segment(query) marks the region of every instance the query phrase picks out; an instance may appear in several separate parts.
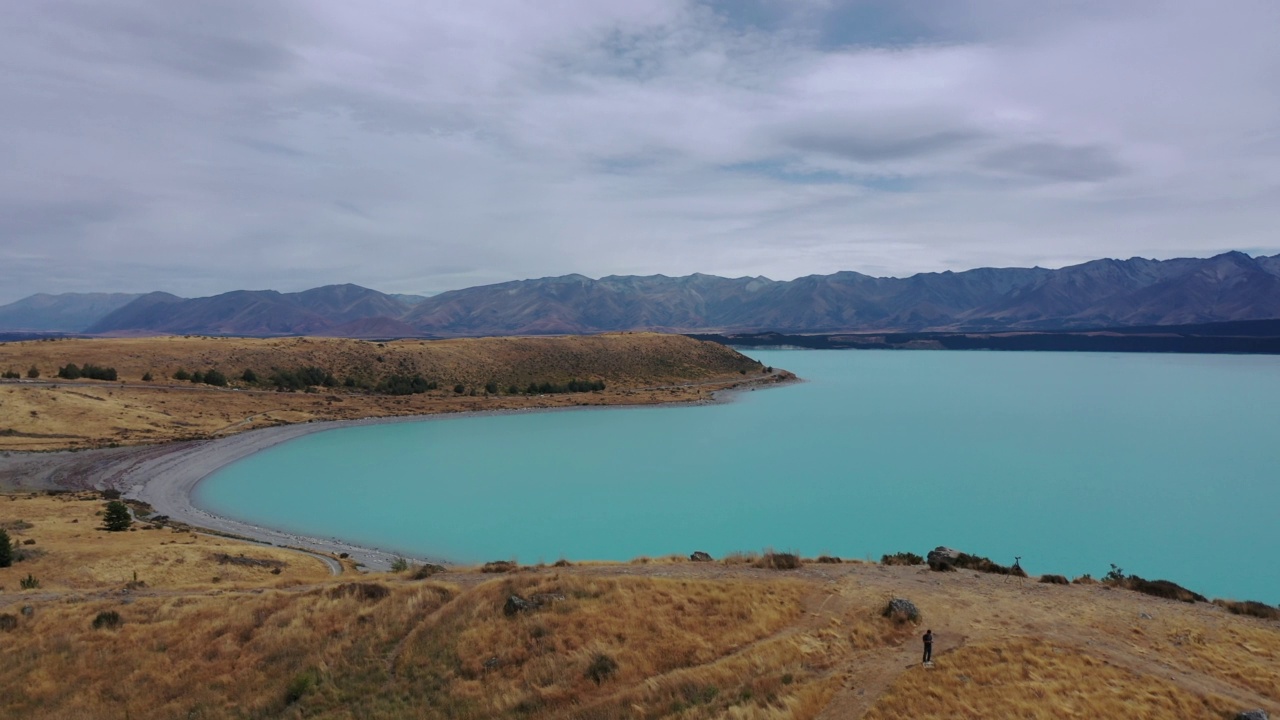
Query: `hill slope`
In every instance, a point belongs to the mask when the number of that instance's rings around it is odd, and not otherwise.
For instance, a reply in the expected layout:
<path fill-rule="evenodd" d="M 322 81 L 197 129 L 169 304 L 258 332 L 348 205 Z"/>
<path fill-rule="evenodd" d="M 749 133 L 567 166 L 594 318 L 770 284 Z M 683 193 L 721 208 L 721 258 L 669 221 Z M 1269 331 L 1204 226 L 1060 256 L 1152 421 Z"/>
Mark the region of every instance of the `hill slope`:
<path fill-rule="evenodd" d="M 60 449 L 199 438 L 285 423 L 450 412 L 586 405 L 635 404 L 706 400 L 714 390 L 748 382 L 779 381 L 791 376 L 783 371 L 768 372 L 758 363 L 726 347 L 682 336 L 631 333 L 582 337 L 495 338 L 375 343 L 356 340 L 316 338 L 260 339 L 181 337 L 39 341 L 0 344 L 0 369 L 39 369 L 41 380 L 0 380 L 0 449 Z M 58 369 L 70 363 L 115 368 L 118 382 L 56 379 Z M 229 388 L 178 380 L 185 373 L 205 373 L 214 369 L 228 378 Z M 603 382 L 604 390 L 568 392 L 572 380 Z M 243 381 L 247 369 L 257 379 Z"/>
<path fill-rule="evenodd" d="M 753 553 L 700 563 L 676 557 L 611 564 L 565 562 L 489 574 L 478 568 L 448 568 L 417 580 L 414 572 L 358 574 L 349 560 L 329 558 L 344 574 L 330 578 L 316 557 L 144 523 L 137 533 L 95 532 L 103 502 L 94 494 L 5 498 L 10 531 L 30 557 L 0 571 L 0 627 L 7 653 L 0 684 L 0 716 L 39 719 L 89 718 L 258 717 L 550 719 L 639 718 L 802 720 L 865 718 L 1231 718 L 1246 708 L 1280 711 L 1280 621 L 1233 615 L 1215 604 L 1174 602 L 1100 584 L 1057 585 L 973 572 L 938 573 L 921 566 L 806 561 L 796 570 L 756 568 Z M 921 612 L 917 623 L 882 615 L 889 597 L 909 598 Z M 936 634 L 933 667 L 920 666 L 920 635 L 928 627 Z M 542 604 L 520 611 L 507 610 L 512 595 Z M 40 580 L 40 588 L 17 589 L 27 575 Z"/>

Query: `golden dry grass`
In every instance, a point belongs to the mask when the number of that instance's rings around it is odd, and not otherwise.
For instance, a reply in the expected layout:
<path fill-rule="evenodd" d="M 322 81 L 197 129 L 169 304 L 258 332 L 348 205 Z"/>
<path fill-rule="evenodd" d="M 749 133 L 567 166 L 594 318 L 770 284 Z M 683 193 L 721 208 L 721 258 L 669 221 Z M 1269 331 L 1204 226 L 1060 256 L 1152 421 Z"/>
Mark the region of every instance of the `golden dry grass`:
<path fill-rule="evenodd" d="M 82 495 L 0 497 L 0 517 L 18 539 L 35 538 L 45 554 L 0 571 L 0 634 L 6 662 L 0 677 L 0 717 L 47 718 L 576 718 L 731 718 L 739 720 L 850 718 L 1086 717 L 1219 718 L 1246 708 L 1280 709 L 1280 622 L 1230 614 L 1218 605 L 1178 603 L 1102 586 L 1067 586 L 1009 582 L 999 577 L 857 563 L 807 563 L 795 570 L 760 569 L 749 562 L 694 563 L 676 556 L 626 563 L 578 563 L 493 574 L 471 567 L 416 581 L 407 573 L 330 577 L 321 563 L 300 553 L 202 537 L 168 531 L 94 532 L 102 502 Z M 919 667 L 919 626 L 895 622 L 880 613 L 888 597 L 912 598 L 938 637 L 935 668 Z M 288 562 L 280 577 L 249 567 L 242 576 L 210 559 L 215 550 Z M 548 597 L 540 609 L 508 616 L 502 606 L 510 595 Z M 93 629 L 94 617 L 113 610 L 123 621 L 118 629 Z M 42 578 L 41 589 L 15 592 L 16 582 L 29 571 Z M 147 586 L 121 593 L 135 565 Z M 361 592 L 353 583 L 373 583 L 386 591 Z"/>
<path fill-rule="evenodd" d="M 4 381 L 0 385 L 0 450 L 44 450 L 142 444 L 223 435 L 263 426 L 311 421 L 485 410 L 584 405 L 639 404 L 705 400 L 712 391 L 762 377 L 760 365 L 728 348 L 679 336 L 644 333 L 629 333 L 581 337 L 493 338 L 375 343 L 356 340 L 317 338 L 256 339 L 189 337 L 39 341 L 0 343 L 0 367 L 23 373 L 32 365 L 40 369 L 40 382 Z M 417 396 L 387 396 L 336 388 L 313 393 L 284 393 L 264 390 L 237 380 L 247 368 L 266 379 L 276 368 L 292 369 L 307 366 L 320 366 L 341 382 L 349 377 L 370 384 L 392 375 L 416 375 L 440 384 L 437 390 Z M 562 383 L 575 379 L 603 379 L 606 391 L 532 396 L 507 394 L 511 385 L 523 389 L 531 383 Z M 57 369 L 69 363 L 113 367 L 119 372 L 119 382 L 56 380 Z M 227 389 L 170 380 L 179 369 L 190 371 L 219 370 L 233 380 Z M 491 382 L 500 389 L 492 396 L 483 390 Z M 140 380 L 149 372 L 153 381 Z"/>
<path fill-rule="evenodd" d="M 24 594 L 125 588 L 135 577 L 152 589 L 204 587 L 232 588 L 286 586 L 328 578 L 330 570 L 317 558 L 288 550 L 250 545 L 236 540 L 162 528 L 153 529 L 149 523 L 135 522 L 131 531 L 109 532 L 101 529 L 104 501 L 98 493 L 72 493 L 55 495 L 0 496 L 0 527 L 6 527 L 15 543 L 36 542 L 18 546 L 31 557 L 0 570 L 0 588 L 5 594 L 19 592 L 19 580 L 30 574 L 39 580 L 40 588 Z M 273 567 L 219 563 L 219 554 L 282 562 L 279 574 L 271 574 Z"/>

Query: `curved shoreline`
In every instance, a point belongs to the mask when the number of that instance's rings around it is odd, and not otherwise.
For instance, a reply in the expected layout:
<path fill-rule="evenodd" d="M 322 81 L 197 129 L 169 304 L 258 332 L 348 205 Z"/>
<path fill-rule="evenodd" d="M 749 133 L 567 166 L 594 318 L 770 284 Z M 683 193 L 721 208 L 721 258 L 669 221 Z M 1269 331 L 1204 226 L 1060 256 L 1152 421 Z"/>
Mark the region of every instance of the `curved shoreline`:
<path fill-rule="evenodd" d="M 0 456 L 0 481 L 7 475 L 17 480 L 16 487 L 21 490 L 25 479 L 32 490 L 50 487 L 116 488 L 127 498 L 147 503 L 158 513 L 180 523 L 261 544 L 298 549 L 337 556 L 343 553 L 366 569 L 388 570 L 397 557 L 445 565 L 451 564 L 443 558 L 416 557 L 399 552 L 349 543 L 333 538 L 320 538 L 257 525 L 213 513 L 194 506 L 193 494 L 198 484 L 228 465 L 274 446 L 311 434 L 343 428 L 396 423 L 434 421 L 470 417 L 586 410 L 610 410 L 702 405 L 729 402 L 736 393 L 798 380 L 721 389 L 713 393 L 710 401 L 636 405 L 580 406 L 479 411 L 302 423 L 256 429 L 221 438 L 161 445 L 74 452 L 42 453 L 12 453 Z M 85 475 L 95 478 L 86 482 Z"/>

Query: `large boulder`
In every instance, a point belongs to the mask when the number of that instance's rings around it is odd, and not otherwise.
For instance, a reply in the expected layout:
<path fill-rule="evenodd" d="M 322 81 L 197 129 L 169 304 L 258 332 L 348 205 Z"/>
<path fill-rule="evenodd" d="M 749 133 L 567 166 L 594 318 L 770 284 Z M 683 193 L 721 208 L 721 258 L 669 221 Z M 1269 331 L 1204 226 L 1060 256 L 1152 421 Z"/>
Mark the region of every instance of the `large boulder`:
<path fill-rule="evenodd" d="M 956 561 L 962 553 L 957 550 L 943 546 L 938 546 L 927 554 L 926 560 L 930 568 L 936 570 L 942 567 L 954 567 Z"/>
<path fill-rule="evenodd" d="M 698 562 L 709 562 L 713 561 L 713 557 L 709 553 L 702 551 L 694 551 L 689 557 L 691 561 Z"/>
<path fill-rule="evenodd" d="M 1239 713 L 1235 716 L 1235 720 L 1269 720 L 1269 715 L 1265 710 L 1259 709 L 1253 709 L 1255 710 L 1244 711 Z"/>
<path fill-rule="evenodd" d="M 911 623 L 919 622 L 921 616 L 919 610 L 911 600 L 904 598 L 894 598 L 890 600 L 882 611 L 882 615 L 893 620 L 898 623 L 913 622 Z"/>

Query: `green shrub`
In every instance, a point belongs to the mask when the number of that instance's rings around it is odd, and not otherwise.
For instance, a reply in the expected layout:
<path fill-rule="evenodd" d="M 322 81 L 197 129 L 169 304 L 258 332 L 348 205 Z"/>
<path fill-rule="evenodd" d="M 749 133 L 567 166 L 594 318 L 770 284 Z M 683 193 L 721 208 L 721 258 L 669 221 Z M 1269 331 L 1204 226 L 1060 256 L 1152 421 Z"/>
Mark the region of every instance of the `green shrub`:
<path fill-rule="evenodd" d="M 119 500 L 114 500 L 107 503 L 103 517 L 103 529 L 113 532 L 125 531 L 131 527 L 133 521 L 132 516 L 127 505 Z"/>
<path fill-rule="evenodd" d="M 891 566 L 910 566 L 923 564 L 925 560 L 922 556 L 909 552 L 899 552 L 891 555 L 887 554 L 883 555 L 880 561 L 882 565 Z"/>
<path fill-rule="evenodd" d="M 12 566 L 14 559 L 13 547 L 7 530 L 0 528 L 0 568 Z"/>
<path fill-rule="evenodd" d="M 140 378 L 144 382 L 153 382 L 153 377 L 152 372 L 148 371 Z"/>
<path fill-rule="evenodd" d="M 391 571 L 397 573 L 405 571 L 409 569 L 409 562 L 404 557 L 396 557 L 392 562 L 390 567 Z"/>
<path fill-rule="evenodd" d="M 114 611 L 104 611 L 98 613 L 92 622 L 93 629 L 117 629 L 122 625 L 122 620 L 118 612 Z"/>
<path fill-rule="evenodd" d="M 241 380 L 246 383 L 253 384 L 258 381 L 258 375 L 251 369 L 245 369 L 241 376 Z"/>
<path fill-rule="evenodd" d="M 172 376 L 174 380 L 182 381 L 186 381 L 191 379 L 191 375 L 183 368 L 179 368 Z"/>
<path fill-rule="evenodd" d="M 25 590 L 37 589 L 41 586 L 39 582 L 30 572 L 26 578 L 20 579 L 19 584 L 21 588 Z"/>
<path fill-rule="evenodd" d="M 12 631 L 16 629 L 18 625 L 18 620 L 17 616 L 10 614 L 0 614 L 0 631 Z"/>
<path fill-rule="evenodd" d="M 17 379 L 21 377 L 19 373 L 11 368 L 10 368 L 1 375 L 4 379 Z"/>
<path fill-rule="evenodd" d="M 291 705 L 299 701 L 319 684 L 319 677 L 315 670 L 308 670 L 299 674 L 292 679 L 286 688 L 284 700 L 286 705 Z"/>
<path fill-rule="evenodd" d="M 434 381 L 428 381 L 420 375 L 409 376 L 397 375 L 390 375 L 383 379 L 374 387 L 374 391 L 380 394 L 395 395 L 402 395 L 419 394 L 438 389 L 438 383 Z"/>
<path fill-rule="evenodd" d="M 27 374 L 28 379 L 36 379 L 40 377 L 40 372 L 38 368 L 33 365 L 28 369 Z"/>
<path fill-rule="evenodd" d="M 212 386 L 225 387 L 228 383 L 227 377 L 222 373 L 215 369 L 211 369 L 204 373 L 204 383 Z"/>

